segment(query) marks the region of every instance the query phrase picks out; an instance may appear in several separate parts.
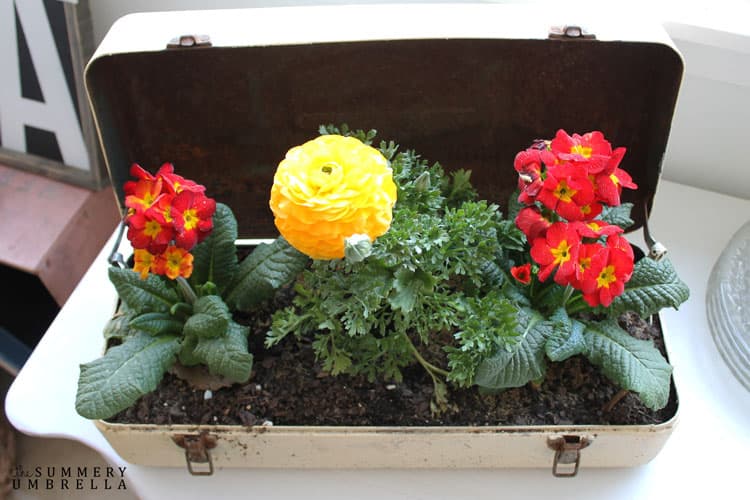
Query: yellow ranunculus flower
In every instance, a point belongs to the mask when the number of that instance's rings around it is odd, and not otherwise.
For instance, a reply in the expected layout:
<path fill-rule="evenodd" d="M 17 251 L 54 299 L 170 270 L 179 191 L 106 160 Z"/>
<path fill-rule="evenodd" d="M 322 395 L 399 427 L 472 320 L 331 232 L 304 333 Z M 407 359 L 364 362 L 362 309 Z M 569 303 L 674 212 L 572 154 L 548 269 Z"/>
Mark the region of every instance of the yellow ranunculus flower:
<path fill-rule="evenodd" d="M 388 162 L 380 152 L 355 138 L 336 135 L 324 135 L 289 150 L 276 171 L 271 192 L 270 205 L 275 217 L 275 223 L 282 236 L 295 248 L 315 259 L 335 259 L 344 257 L 345 239 L 357 234 L 365 234 L 373 241 L 389 229 L 392 217 L 392 208 L 396 201 L 397 191 Z"/>

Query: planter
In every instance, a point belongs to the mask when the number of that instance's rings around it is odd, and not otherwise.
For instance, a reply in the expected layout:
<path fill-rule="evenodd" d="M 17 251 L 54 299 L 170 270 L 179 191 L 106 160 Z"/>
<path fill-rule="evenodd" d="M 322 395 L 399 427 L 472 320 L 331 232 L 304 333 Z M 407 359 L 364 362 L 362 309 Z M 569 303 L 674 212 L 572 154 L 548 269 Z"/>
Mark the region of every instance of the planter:
<path fill-rule="evenodd" d="M 226 12 L 135 15 L 121 20 L 111 30 L 86 70 L 87 86 L 112 181 L 121 202 L 128 168 L 133 161 L 151 164 L 174 160 L 185 177 L 202 180 L 218 200 L 230 205 L 238 216 L 239 237 L 262 238 L 276 236 L 267 202 L 275 164 L 289 145 L 303 142 L 320 123 L 341 122 L 377 128 L 383 138 L 395 137 L 432 159 L 471 170 L 481 199 L 506 200 L 517 182 L 503 167 L 529 139 L 547 135 L 561 124 L 571 129 L 608 128 L 629 148 L 629 169 L 641 189 L 633 196 L 635 228 L 645 225 L 657 184 L 682 70 L 681 60 L 659 27 L 632 34 L 633 41 L 608 41 L 609 33 L 596 31 L 596 39 L 576 38 L 577 30 L 547 32 L 548 26 L 530 26 L 517 11 L 509 13 L 500 6 L 433 7 L 415 10 L 420 15 L 441 13 L 433 22 L 418 26 L 398 20 L 407 12 L 401 6 L 342 10 L 342 19 L 323 18 L 315 9 L 264 9 Z M 656 455 L 672 431 L 678 412 L 662 424 L 637 426 L 340 427 L 171 425 L 165 426 L 96 423 L 120 456 L 133 463 L 157 466 L 187 466 L 191 474 L 211 473 L 214 467 L 441 467 L 552 467 L 555 475 L 575 475 L 580 461 L 587 467 L 623 467 L 646 463 Z M 289 18 L 306 17 L 305 31 L 285 30 Z M 203 36 L 184 36 L 199 16 Z M 343 25 L 358 35 L 330 35 Z M 491 25 L 476 22 L 489 16 L 500 21 Z M 543 78 L 526 78 L 543 67 Z M 502 38 L 506 27 L 516 38 Z"/>

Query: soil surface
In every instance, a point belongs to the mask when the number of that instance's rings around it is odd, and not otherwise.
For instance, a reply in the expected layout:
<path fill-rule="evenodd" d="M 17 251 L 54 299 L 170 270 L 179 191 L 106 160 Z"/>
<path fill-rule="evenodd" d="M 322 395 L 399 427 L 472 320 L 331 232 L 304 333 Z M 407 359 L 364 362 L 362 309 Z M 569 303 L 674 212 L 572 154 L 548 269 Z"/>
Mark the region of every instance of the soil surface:
<path fill-rule="evenodd" d="M 124 423 L 258 425 L 340 425 L 423 426 L 456 425 L 482 426 L 495 425 L 649 424 L 664 422 L 676 413 L 676 397 L 673 387 L 668 406 L 660 411 L 652 411 L 642 405 L 636 395 L 628 393 L 609 409 L 619 390 L 583 357 L 578 356 L 561 363 L 549 363 L 546 379 L 539 387 L 531 384 L 492 395 L 480 395 L 476 389 L 449 389 L 450 408 L 438 416 L 429 411 L 433 388 L 431 380 L 419 365 L 403 370 L 404 380 L 400 383 L 379 382 L 371 383 L 362 377 L 328 376 L 316 361 L 311 346 L 289 339 L 268 352 L 261 347 L 270 320 L 268 315 L 249 319 L 255 324 L 249 338 L 251 352 L 257 353 L 250 382 L 211 391 L 197 390 L 173 374 L 167 374 L 154 392 L 143 397 L 130 407 L 109 420 Z M 631 314 L 620 317 L 620 324 L 635 337 L 654 340 L 663 353 L 663 344 L 658 322 L 651 324 Z"/>

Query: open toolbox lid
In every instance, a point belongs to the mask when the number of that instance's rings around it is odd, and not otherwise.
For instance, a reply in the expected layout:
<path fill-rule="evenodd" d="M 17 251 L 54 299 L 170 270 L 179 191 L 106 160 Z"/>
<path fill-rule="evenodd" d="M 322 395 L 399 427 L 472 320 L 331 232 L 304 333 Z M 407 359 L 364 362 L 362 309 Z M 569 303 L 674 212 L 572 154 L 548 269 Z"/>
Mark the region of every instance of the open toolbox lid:
<path fill-rule="evenodd" d="M 621 167 L 629 172 L 640 189 L 623 191 L 623 200 L 635 203 L 636 228 L 641 226 L 656 189 L 683 70 L 683 62 L 660 25 L 608 16 L 608 24 L 595 20 L 584 25 L 596 38 L 549 38 L 551 26 L 566 22 L 548 11 L 504 5 L 421 5 L 306 7 L 134 14 L 120 19 L 110 30 L 86 69 L 86 84 L 109 173 L 122 208 L 122 186 L 134 161 L 152 171 L 165 162 L 173 162 L 178 173 L 205 185 L 210 196 L 231 206 L 238 218 L 239 237 L 273 237 L 277 234 L 268 202 L 275 167 L 290 148 L 314 137 L 320 124 L 348 124 L 351 128 L 378 129 L 378 139 L 393 140 L 450 170 L 468 168 L 481 197 L 504 205 L 518 181 L 512 166 L 515 154 L 537 138 L 552 138 L 559 127 L 570 133 L 601 130 L 614 146 L 628 147 Z M 211 45 L 190 44 L 182 35 L 208 35 Z M 166 48 L 176 38 L 177 48 Z"/>

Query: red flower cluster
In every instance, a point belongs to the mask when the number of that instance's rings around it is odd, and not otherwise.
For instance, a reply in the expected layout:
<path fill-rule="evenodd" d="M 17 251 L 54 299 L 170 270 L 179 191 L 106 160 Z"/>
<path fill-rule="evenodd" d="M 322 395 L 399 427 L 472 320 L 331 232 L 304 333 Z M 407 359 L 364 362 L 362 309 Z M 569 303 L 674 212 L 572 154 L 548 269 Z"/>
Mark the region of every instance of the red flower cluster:
<path fill-rule="evenodd" d="M 519 202 L 529 206 L 520 210 L 515 223 L 526 236 L 531 245 L 531 257 L 539 266 L 538 279 L 544 283 L 554 271 L 554 282 L 564 286 L 569 285 L 581 291 L 586 302 L 593 307 L 600 304 L 607 307 L 622 292 L 633 271 L 633 250 L 622 234 L 623 230 L 596 218 L 601 214 L 604 205 L 619 206 L 622 188 L 637 189 L 631 178 L 619 165 L 625 153 L 625 147 L 613 149 L 600 131 L 570 136 L 560 129 L 553 140 L 536 142 L 528 149 L 517 154 L 514 166 L 519 175 Z M 510 272 L 519 282 L 528 283 L 527 279 L 519 279 L 514 272 L 515 268 Z"/>
<path fill-rule="evenodd" d="M 192 272 L 192 255 L 190 250 L 209 235 L 213 227 L 212 219 L 216 206 L 215 201 L 205 196 L 205 187 L 175 174 L 173 164 L 166 163 L 161 166 L 156 175 L 152 175 L 137 164 L 132 164 L 130 172 L 135 179 L 124 184 L 125 202 L 128 211 L 125 221 L 128 227 L 127 236 L 135 250 L 135 269 L 144 280 L 149 272 L 175 279 L 179 276 L 187 278 Z"/>

